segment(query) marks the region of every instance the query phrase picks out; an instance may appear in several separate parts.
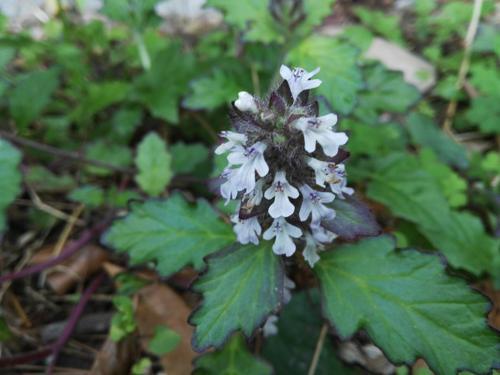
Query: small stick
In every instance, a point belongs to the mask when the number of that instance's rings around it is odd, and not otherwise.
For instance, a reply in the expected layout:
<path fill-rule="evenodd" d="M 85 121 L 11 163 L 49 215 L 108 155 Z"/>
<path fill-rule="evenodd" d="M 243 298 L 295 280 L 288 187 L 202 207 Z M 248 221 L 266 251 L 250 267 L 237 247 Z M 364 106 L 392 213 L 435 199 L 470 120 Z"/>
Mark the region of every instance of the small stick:
<path fill-rule="evenodd" d="M 70 257 L 91 241 L 102 232 L 103 232 L 108 225 L 109 220 L 105 220 L 94 227 L 84 232 L 79 239 L 67 245 L 59 256 L 52 258 L 45 262 L 40 263 L 31 267 L 25 268 L 19 271 L 12 272 L 5 275 L 0 276 L 0 284 L 1 284 L 7 281 L 14 280 L 32 275 L 38 273 L 59 263 Z"/>
<path fill-rule="evenodd" d="M 482 7 L 483 0 L 474 0 L 474 6 L 472 15 L 464 42 L 464 55 L 459 70 L 456 85 L 456 90 L 461 90 L 464 85 L 466 77 L 470 67 L 471 48 L 477 31 Z M 455 139 L 452 129 L 452 122 L 456 112 L 457 106 L 457 101 L 454 99 L 449 102 L 446 112 L 445 120 L 443 124 L 443 130 L 454 139 Z"/>
<path fill-rule="evenodd" d="M 328 327 L 326 323 L 324 323 L 321 329 L 313 356 L 307 375 L 314 375 L 319 361 L 320 355 L 322 351 L 325 339 L 328 329 Z"/>
<path fill-rule="evenodd" d="M 0 136 L 19 145 L 36 149 L 40 151 L 48 153 L 63 159 L 70 159 L 78 162 L 92 165 L 124 173 L 131 174 L 135 173 L 132 169 L 113 165 L 99 160 L 89 159 L 77 153 L 64 150 L 48 145 L 43 144 L 38 142 L 23 138 L 8 132 L 0 130 Z"/>

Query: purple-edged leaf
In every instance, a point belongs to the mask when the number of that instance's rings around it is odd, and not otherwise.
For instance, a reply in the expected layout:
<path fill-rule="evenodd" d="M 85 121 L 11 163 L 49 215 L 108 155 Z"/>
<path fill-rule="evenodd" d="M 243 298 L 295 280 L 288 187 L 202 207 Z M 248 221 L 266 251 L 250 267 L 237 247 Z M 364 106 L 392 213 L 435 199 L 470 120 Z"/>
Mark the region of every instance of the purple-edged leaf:
<path fill-rule="evenodd" d="M 203 294 L 203 302 L 199 308 L 193 312 L 189 320 L 191 324 L 196 326 L 192 341 L 195 350 L 202 351 L 210 347 L 220 347 L 234 331 L 241 330 L 248 337 L 266 320 L 267 316 L 281 307 L 283 295 L 284 271 L 281 259 L 273 253 L 270 241 L 261 241 L 260 245 L 237 245 L 221 252 L 212 255 L 206 258 L 207 270 L 194 284 L 193 290 Z"/>
<path fill-rule="evenodd" d="M 343 200 L 341 199 L 336 199 L 328 206 L 336 210 L 336 217 L 332 220 L 326 220 L 321 223 L 323 227 L 337 234 L 340 238 L 351 241 L 361 237 L 378 235 L 381 231 L 380 227 L 376 221 L 375 217 L 368 207 L 362 202 L 355 198 L 349 197 Z"/>

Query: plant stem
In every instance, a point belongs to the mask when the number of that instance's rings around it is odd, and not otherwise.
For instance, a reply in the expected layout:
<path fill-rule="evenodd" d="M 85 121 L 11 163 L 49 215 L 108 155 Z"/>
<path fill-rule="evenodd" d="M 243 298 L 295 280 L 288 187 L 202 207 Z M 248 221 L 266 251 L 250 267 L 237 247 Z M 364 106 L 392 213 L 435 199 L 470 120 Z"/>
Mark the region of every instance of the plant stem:
<path fill-rule="evenodd" d="M 94 166 L 109 169 L 120 172 L 130 174 L 134 173 L 133 169 L 113 165 L 103 161 L 90 159 L 86 158 L 80 154 L 64 150 L 48 145 L 43 144 L 38 142 L 23 138 L 8 132 L 0 130 L 0 137 L 4 138 L 11 141 L 16 144 L 34 149 L 54 155 L 62 159 L 67 159 L 76 160 L 77 162 L 94 165 Z"/>
<path fill-rule="evenodd" d="M 328 329 L 328 327 L 326 323 L 324 323 L 321 329 L 313 356 L 307 375 L 314 375 L 319 361 L 320 355 L 322 351 L 324 343 Z"/>
<path fill-rule="evenodd" d="M 104 279 L 104 273 L 100 273 L 99 275 L 95 277 L 87 288 L 83 293 L 78 303 L 72 311 L 67 323 L 61 335 L 57 341 L 53 344 L 52 349 L 52 355 L 51 362 L 46 372 L 47 375 L 51 375 L 53 372 L 54 366 L 57 360 L 59 354 L 63 347 L 70 337 L 91 296 L 97 289 Z"/>

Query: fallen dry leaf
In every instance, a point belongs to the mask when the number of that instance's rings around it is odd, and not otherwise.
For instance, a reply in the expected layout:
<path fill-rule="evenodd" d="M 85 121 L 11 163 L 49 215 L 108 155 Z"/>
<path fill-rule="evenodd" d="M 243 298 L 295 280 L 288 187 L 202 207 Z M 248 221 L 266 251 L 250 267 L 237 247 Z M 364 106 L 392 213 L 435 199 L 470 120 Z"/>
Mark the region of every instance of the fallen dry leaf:
<path fill-rule="evenodd" d="M 134 363 L 139 358 L 140 350 L 139 341 L 137 335 L 129 335 L 118 342 L 113 341 L 108 337 L 102 346 L 94 361 L 92 368 L 89 372 L 89 374 L 102 375 L 120 375 L 130 373 L 130 369 Z"/>
<path fill-rule="evenodd" d="M 170 375 L 178 375 L 191 374 L 193 369 L 192 365 L 192 361 L 198 354 L 191 349 L 191 338 L 194 328 L 187 323 L 191 310 L 182 298 L 170 288 L 166 285 L 157 283 L 143 288 L 136 294 L 136 319 L 143 349 L 147 350 L 148 344 L 154 333 L 155 328 L 160 325 L 165 326 L 174 331 L 181 336 L 181 340 L 178 346 L 171 352 L 161 357 L 161 363 L 165 370 Z"/>
<path fill-rule="evenodd" d="M 491 326 L 499 330 L 500 330 L 500 290 L 495 290 L 491 281 L 484 281 L 480 283 L 479 282 L 478 287 L 480 291 L 489 297 L 493 304 L 491 310 L 488 315 L 488 320 Z"/>
<path fill-rule="evenodd" d="M 94 245 L 89 245 L 84 247 L 75 254 L 58 265 L 47 270 L 47 283 L 57 294 L 61 295 L 65 293 L 77 283 L 85 281 L 90 276 L 99 270 L 108 257 L 107 252 L 101 247 Z M 54 245 L 48 245 L 41 248 L 31 259 L 30 263 L 35 264 L 44 262 L 53 257 L 53 253 Z"/>

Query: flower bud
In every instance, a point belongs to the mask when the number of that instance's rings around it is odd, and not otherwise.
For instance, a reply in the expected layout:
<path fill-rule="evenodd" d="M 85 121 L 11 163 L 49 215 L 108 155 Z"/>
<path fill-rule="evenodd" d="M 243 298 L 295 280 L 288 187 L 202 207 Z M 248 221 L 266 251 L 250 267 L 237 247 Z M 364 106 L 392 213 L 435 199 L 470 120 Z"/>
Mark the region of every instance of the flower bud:
<path fill-rule="evenodd" d="M 238 93 L 238 98 L 234 103 L 234 104 L 240 111 L 244 112 L 257 113 L 258 111 L 256 103 L 254 97 L 250 94 L 247 92 L 243 91 Z"/>

